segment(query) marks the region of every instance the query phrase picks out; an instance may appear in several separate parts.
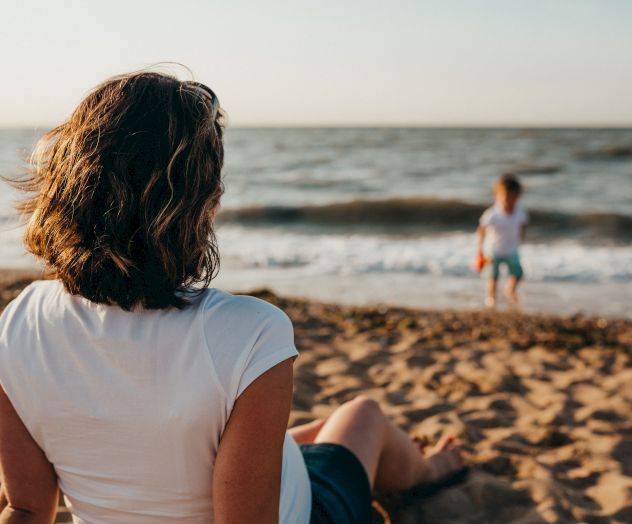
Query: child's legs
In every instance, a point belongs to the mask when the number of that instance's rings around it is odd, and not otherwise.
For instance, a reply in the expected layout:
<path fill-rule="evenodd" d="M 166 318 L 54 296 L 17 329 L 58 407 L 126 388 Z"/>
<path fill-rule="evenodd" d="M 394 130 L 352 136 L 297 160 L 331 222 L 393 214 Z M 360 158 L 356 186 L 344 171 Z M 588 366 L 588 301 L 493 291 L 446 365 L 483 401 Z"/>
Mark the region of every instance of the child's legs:
<path fill-rule="evenodd" d="M 520 281 L 520 279 L 516 277 L 512 276 L 508 279 L 508 280 L 506 288 L 506 291 L 508 295 L 515 295 L 517 291 L 517 287 Z"/>
<path fill-rule="evenodd" d="M 498 280 L 490 277 L 488 280 L 487 285 L 486 295 L 487 299 L 492 300 L 490 301 L 495 301 L 497 292 L 497 284 Z"/>
<path fill-rule="evenodd" d="M 497 292 L 497 285 L 500 274 L 500 265 L 502 262 L 502 260 L 496 257 L 492 257 L 489 269 L 486 293 L 486 304 L 492 307 L 495 303 Z"/>
<path fill-rule="evenodd" d="M 404 490 L 425 482 L 430 482 L 436 478 L 437 474 L 444 475 L 460 469 L 462 465 L 458 449 L 454 448 L 435 455 L 434 461 L 424 458 L 409 436 L 387 419 L 377 402 L 364 396 L 360 396 L 337 409 L 327 420 L 315 440 L 316 443 L 336 443 L 344 446 L 354 453 L 364 467 L 372 488 L 383 490 Z M 437 464 L 436 456 L 441 454 L 442 464 Z"/>
<path fill-rule="evenodd" d="M 517 287 L 523 276 L 523 270 L 520 261 L 519 257 L 516 253 L 510 257 L 508 257 L 507 262 L 508 270 L 510 277 L 508 281 L 506 291 L 509 296 L 514 297 L 516 296 Z"/>

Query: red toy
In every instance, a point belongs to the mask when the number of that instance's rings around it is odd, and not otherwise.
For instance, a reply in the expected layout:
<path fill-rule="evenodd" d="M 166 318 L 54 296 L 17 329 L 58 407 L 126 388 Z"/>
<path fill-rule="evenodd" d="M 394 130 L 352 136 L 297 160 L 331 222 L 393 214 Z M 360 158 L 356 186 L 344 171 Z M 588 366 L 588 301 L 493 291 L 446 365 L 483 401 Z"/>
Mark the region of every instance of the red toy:
<path fill-rule="evenodd" d="M 488 259 L 482 255 L 478 255 L 474 260 L 472 264 L 472 268 L 477 272 L 480 273 L 486 265 L 488 263 Z"/>

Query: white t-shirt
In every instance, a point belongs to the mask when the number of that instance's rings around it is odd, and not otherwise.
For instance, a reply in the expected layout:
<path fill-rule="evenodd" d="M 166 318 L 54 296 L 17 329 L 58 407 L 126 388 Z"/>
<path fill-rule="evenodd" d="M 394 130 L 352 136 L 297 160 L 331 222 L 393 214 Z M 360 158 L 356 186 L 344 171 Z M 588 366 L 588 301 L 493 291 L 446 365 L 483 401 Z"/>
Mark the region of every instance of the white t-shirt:
<path fill-rule="evenodd" d="M 58 281 L 34 281 L 8 306 L 0 318 L 0 383 L 23 422 L 56 470 L 61 487 L 72 510 L 75 523 L 106 524 L 213 523 L 212 486 L 213 468 L 219 441 L 237 397 L 260 375 L 285 359 L 296 356 L 291 322 L 281 310 L 254 297 L 232 295 L 216 289 L 207 290 L 185 309 L 126 311 L 114 306 L 100 305 L 67 293 Z M 311 490 L 305 465 L 296 442 L 286 434 L 283 452 L 280 522 L 290 524 L 308 524 L 311 506 Z"/>
<path fill-rule="evenodd" d="M 509 256 L 517 253 L 521 238 L 521 230 L 522 226 L 528 223 L 528 214 L 522 207 L 516 206 L 511 214 L 506 213 L 502 206 L 497 203 L 495 205 L 485 210 L 480 219 L 480 225 L 486 227 L 486 233 L 489 239 L 490 249 L 492 256 Z"/>

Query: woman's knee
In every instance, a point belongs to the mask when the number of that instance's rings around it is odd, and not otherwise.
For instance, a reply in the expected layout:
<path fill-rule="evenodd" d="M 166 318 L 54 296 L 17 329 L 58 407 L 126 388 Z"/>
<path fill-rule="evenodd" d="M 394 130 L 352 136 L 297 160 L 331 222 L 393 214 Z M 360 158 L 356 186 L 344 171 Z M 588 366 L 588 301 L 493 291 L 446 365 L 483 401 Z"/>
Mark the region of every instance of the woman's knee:
<path fill-rule="evenodd" d="M 365 395 L 360 395 L 345 404 L 346 408 L 354 412 L 354 416 L 363 420 L 369 421 L 383 418 L 383 413 L 379 403 L 375 400 Z"/>

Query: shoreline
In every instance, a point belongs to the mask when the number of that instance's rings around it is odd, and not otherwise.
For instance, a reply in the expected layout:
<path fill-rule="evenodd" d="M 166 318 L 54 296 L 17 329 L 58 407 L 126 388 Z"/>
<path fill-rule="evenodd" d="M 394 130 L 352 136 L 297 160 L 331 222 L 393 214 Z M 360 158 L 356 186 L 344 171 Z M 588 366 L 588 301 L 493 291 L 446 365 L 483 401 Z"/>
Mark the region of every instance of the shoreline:
<path fill-rule="evenodd" d="M 223 269 L 212 284 L 236 292 L 247 292 L 252 289 L 267 288 L 280 295 L 338 304 L 346 306 L 401 307 L 420 309 L 471 312 L 484 310 L 485 279 L 391 273 L 355 275 L 301 275 L 301 271 L 284 268 L 271 270 Z M 501 292 L 506 280 L 500 279 L 497 313 L 539 314 L 565 317 L 578 315 L 596 317 L 632 319 L 632 282 L 608 283 L 540 282 L 525 280 L 519 288 L 521 308 L 509 308 Z"/>
<path fill-rule="evenodd" d="M 552 315 L 344 305 L 278 296 L 263 288 L 250 293 L 281 307 L 293 321 L 300 356 L 295 365 L 295 392 L 290 425 L 328 416 L 338 405 L 363 393 L 379 401 L 386 413 L 410 434 L 432 444 L 444 433 L 453 434 L 461 443 L 472 470 L 463 482 L 439 491 L 419 490 L 406 494 L 380 494 L 378 498 L 394 523 L 425 522 L 434 524 L 463 523 L 500 523 L 513 524 L 585 522 L 595 524 L 631 521 L 632 509 L 632 320 L 580 316 L 566 317 Z M 38 273 L 28 270 L 0 270 L 0 309 Z M 68 518 L 67 512 L 59 514 L 58 523 Z"/>
<path fill-rule="evenodd" d="M 502 293 L 503 279 L 500 283 L 497 309 L 487 310 L 483 304 L 485 279 L 470 279 L 440 276 L 400 274 L 332 275 L 307 275 L 302 278 L 297 272 L 287 268 L 281 268 L 267 271 L 230 269 L 223 269 L 210 285 L 237 294 L 250 294 L 254 290 L 266 289 L 277 295 L 297 300 L 320 302 L 344 307 L 405 308 L 416 310 L 441 312 L 506 314 L 548 316 L 559 318 L 578 317 L 632 320 L 632 282 L 612 283 L 571 283 L 523 282 L 520 289 L 521 303 L 519 307 L 510 307 L 506 302 Z M 19 282 L 41 278 L 44 273 L 34 266 L 0 268 L 0 308 L 7 304 L 7 297 L 15 296 L 7 292 L 17 287 Z"/>

